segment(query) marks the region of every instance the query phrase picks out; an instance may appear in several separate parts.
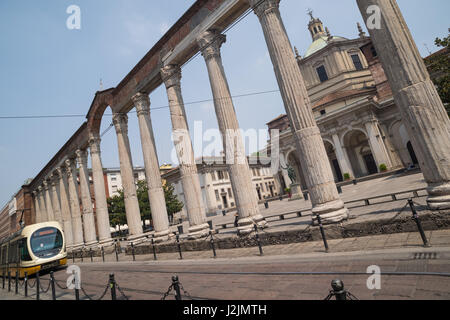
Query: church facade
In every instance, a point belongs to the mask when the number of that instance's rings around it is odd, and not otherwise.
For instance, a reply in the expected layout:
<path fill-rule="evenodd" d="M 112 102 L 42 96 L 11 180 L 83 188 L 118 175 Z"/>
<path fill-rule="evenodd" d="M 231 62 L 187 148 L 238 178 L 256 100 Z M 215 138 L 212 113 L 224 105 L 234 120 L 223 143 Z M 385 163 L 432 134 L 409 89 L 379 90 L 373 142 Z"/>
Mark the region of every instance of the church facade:
<path fill-rule="evenodd" d="M 417 164 L 417 160 L 409 138 L 393 98 L 392 92 L 371 40 L 358 24 L 359 36 L 354 39 L 332 36 L 320 19 L 314 18 L 311 12 L 311 19 L 308 26 L 313 41 L 303 57 L 296 50 L 297 60 L 310 97 L 314 114 L 322 135 L 336 182 L 362 177 L 389 170 L 395 170 Z M 281 167 L 276 177 L 284 188 L 299 183 L 302 189 L 306 189 L 305 181 L 302 166 L 296 153 L 296 147 L 287 116 L 281 115 L 268 123 L 269 132 L 274 129 L 279 129 L 279 139 Z M 270 143 L 267 151 L 270 153 Z M 291 167 L 291 174 L 287 173 Z"/>

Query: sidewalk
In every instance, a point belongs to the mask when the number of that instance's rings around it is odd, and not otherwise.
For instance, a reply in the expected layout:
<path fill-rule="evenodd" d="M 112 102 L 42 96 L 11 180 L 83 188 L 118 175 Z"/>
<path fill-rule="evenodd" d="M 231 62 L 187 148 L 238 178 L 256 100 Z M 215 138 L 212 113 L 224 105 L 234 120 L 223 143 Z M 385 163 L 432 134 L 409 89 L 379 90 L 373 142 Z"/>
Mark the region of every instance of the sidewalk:
<path fill-rule="evenodd" d="M 363 252 L 379 250 L 383 250 L 407 248 L 415 248 L 419 249 L 423 248 L 423 242 L 418 232 L 412 232 L 408 233 L 402 233 L 382 235 L 329 240 L 328 243 L 330 253 L 347 252 Z M 325 253 L 324 244 L 322 240 L 314 241 L 279 245 L 263 246 L 263 250 L 264 256 L 279 256 L 300 255 L 314 253 Z M 231 259 L 260 256 L 258 247 L 247 247 L 249 248 L 225 249 L 216 249 L 217 258 L 224 259 Z M 433 248 L 446 247 L 450 247 L 450 230 L 425 231 L 426 237 Z M 213 257 L 213 250 L 208 251 L 182 252 L 183 260 L 211 260 Z M 157 253 L 157 261 L 179 261 L 179 252 L 174 253 Z M 135 255 L 136 261 L 154 261 L 153 254 Z M 126 255 L 122 252 L 119 256 L 119 262 L 128 262 L 133 261 L 132 255 Z M 105 262 L 116 262 L 116 258 L 115 254 L 105 255 Z M 93 257 L 93 263 L 102 263 L 102 257 Z M 90 264 L 90 257 L 84 257 L 83 263 Z M 81 259 L 75 259 L 76 264 L 82 264 Z M 71 258 L 68 263 L 72 263 Z"/>

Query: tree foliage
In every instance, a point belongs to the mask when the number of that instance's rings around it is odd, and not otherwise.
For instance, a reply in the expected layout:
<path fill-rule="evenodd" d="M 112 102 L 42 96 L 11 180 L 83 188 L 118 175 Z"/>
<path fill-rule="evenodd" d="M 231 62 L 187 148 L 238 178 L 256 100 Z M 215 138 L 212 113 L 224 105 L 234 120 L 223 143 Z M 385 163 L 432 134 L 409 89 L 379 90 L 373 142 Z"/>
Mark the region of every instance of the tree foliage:
<path fill-rule="evenodd" d="M 450 59 L 448 53 L 450 49 L 450 28 L 449 30 L 449 35 L 442 39 L 436 38 L 435 42 L 436 46 L 444 48 L 447 50 L 444 54 L 440 54 L 429 57 L 426 61 L 427 66 L 432 76 L 434 84 L 435 84 L 438 92 L 446 108 L 447 112 L 450 117 Z"/>
<path fill-rule="evenodd" d="M 110 223 L 112 227 L 126 224 L 126 216 L 123 190 L 119 190 L 119 195 L 107 199 L 110 218 Z M 137 187 L 136 191 L 142 220 L 148 220 L 152 221 L 150 204 L 147 184 L 145 180 L 137 181 Z M 174 192 L 174 187 L 171 185 L 163 185 L 165 199 L 167 210 L 170 220 L 172 220 L 173 214 L 181 211 L 184 205 L 178 199 Z"/>

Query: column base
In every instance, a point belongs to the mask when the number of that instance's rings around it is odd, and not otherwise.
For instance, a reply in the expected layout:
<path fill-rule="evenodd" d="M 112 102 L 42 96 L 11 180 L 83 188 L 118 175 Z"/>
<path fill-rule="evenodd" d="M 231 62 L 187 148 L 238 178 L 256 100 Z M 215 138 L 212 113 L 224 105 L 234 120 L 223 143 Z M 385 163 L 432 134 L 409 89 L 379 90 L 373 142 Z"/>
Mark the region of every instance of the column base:
<path fill-rule="evenodd" d="M 259 214 L 259 215 L 243 218 L 238 220 L 238 235 L 245 235 L 250 233 L 254 231 L 254 226 L 255 222 L 260 228 L 265 228 L 269 227 L 267 221 L 265 221 L 263 216 Z"/>
<path fill-rule="evenodd" d="M 128 236 L 127 239 L 126 239 L 129 244 L 131 243 L 136 244 L 143 242 L 146 238 L 145 234 L 142 233 L 142 234 Z"/>
<path fill-rule="evenodd" d="M 317 217 L 315 216 L 320 215 L 322 224 L 334 224 L 342 222 L 344 220 L 348 219 L 349 215 L 349 212 L 342 200 L 338 200 L 330 202 L 314 207 L 312 210 L 312 221 L 313 225 L 317 226 L 318 224 Z"/>
<path fill-rule="evenodd" d="M 210 229 L 209 224 L 205 223 L 203 224 L 190 227 L 189 228 L 188 240 L 194 240 L 206 237 L 209 235 Z"/>
<path fill-rule="evenodd" d="M 88 249 L 91 248 L 98 247 L 96 248 L 100 247 L 97 245 L 99 245 L 98 241 L 92 241 L 88 243 L 83 244 L 85 245 L 83 246 Z"/>
<path fill-rule="evenodd" d="M 109 239 L 104 239 L 99 241 L 99 244 L 98 242 L 99 247 L 106 247 L 113 246 L 114 244 L 114 240 L 111 238 L 107 238 Z"/>
<path fill-rule="evenodd" d="M 73 251 L 82 249 L 84 247 L 84 243 L 77 243 L 79 244 L 75 244 L 71 246 L 71 250 Z"/>
<path fill-rule="evenodd" d="M 429 195 L 427 199 L 428 206 L 430 210 L 445 210 L 450 209 L 450 183 L 441 183 L 437 184 L 429 184 L 427 191 Z"/>
<path fill-rule="evenodd" d="M 291 187 L 291 193 L 292 195 L 290 199 L 288 200 L 291 201 L 299 200 L 303 199 L 302 189 L 301 188 L 300 184 L 292 184 Z"/>

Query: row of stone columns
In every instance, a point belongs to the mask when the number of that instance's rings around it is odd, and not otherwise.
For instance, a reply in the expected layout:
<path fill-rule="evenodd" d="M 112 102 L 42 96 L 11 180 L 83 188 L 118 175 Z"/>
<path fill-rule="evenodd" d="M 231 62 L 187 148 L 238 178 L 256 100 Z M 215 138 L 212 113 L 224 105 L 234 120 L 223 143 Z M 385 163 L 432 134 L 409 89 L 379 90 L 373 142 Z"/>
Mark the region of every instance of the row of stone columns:
<path fill-rule="evenodd" d="M 93 161 L 94 167 L 93 173 L 94 181 L 94 189 L 96 194 L 97 214 L 97 225 L 99 232 L 99 236 L 97 237 L 95 220 L 91 195 L 88 168 L 88 150 L 76 150 L 76 157 L 65 160 L 64 164 L 56 169 L 33 193 L 36 211 L 36 222 L 41 223 L 49 221 L 56 221 L 60 223 L 64 231 L 68 249 L 74 249 L 93 246 L 98 244 L 103 245 L 111 244 L 112 241 L 109 226 L 109 217 L 106 202 L 106 195 L 103 177 L 103 168 L 98 165 L 99 159 L 96 147 L 98 145 L 95 139 L 90 141 L 92 146 Z M 78 186 L 77 162 L 79 165 L 79 193 Z M 82 212 L 80 205 L 81 198 Z"/>

